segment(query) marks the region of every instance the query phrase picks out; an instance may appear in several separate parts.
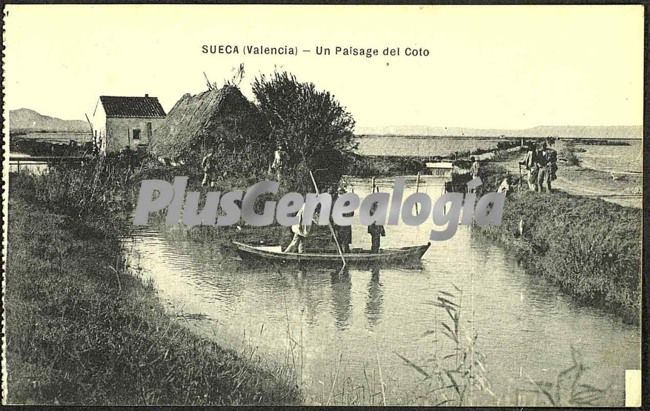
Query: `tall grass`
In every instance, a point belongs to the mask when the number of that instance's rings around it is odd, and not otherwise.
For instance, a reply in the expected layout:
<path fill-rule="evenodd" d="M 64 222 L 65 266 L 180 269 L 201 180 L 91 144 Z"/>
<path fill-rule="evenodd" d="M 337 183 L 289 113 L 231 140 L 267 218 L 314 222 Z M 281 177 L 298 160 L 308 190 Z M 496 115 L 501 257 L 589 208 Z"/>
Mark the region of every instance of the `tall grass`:
<path fill-rule="evenodd" d="M 505 392 L 493 392 L 487 360 L 478 347 L 478 334 L 469 332 L 462 327 L 463 291 L 455 286 L 455 292 L 440 291 L 435 301 L 428 302 L 437 309 L 443 312 L 443 317 L 432 330 L 427 330 L 423 335 L 433 337 L 434 351 L 433 356 L 424 364 L 418 364 L 398 353 L 394 353 L 409 367 L 421 376 L 424 388 L 422 396 L 427 396 L 428 404 L 435 405 L 465 406 L 480 405 L 529 406 L 599 406 L 612 405 L 610 387 L 599 388 L 584 382 L 584 377 L 587 367 L 580 352 L 571 346 L 572 365 L 559 371 L 553 381 L 536 380 L 530 377 L 526 371 L 520 368 L 520 375 L 514 379 L 514 386 L 510 386 Z M 452 348 L 441 351 L 442 342 L 439 337 L 444 337 Z"/>
<path fill-rule="evenodd" d="M 615 405 L 610 403 L 610 386 L 599 388 L 583 382 L 585 371 L 588 369 L 583 360 L 581 353 L 571 346 L 572 365 L 565 369 L 558 372 L 554 381 L 536 380 L 525 374 L 525 381 L 516 391 L 516 405 L 532 404 L 541 406 L 560 407 L 577 407 Z"/>
<path fill-rule="evenodd" d="M 79 404 L 194 404 L 199 405 L 296 403 L 300 396 L 296 386 L 282 374 L 274 374 L 258 364 L 193 333 L 169 316 L 160 303 L 150 283 L 143 283 L 123 260 L 119 237 L 127 232 L 128 224 L 120 215 L 127 210 L 135 171 L 120 167 L 119 160 L 109 158 L 103 162 L 76 169 L 56 168 L 41 177 L 23 173 L 11 176 L 11 187 L 6 294 L 8 393 L 10 403 Z"/>
<path fill-rule="evenodd" d="M 439 337 L 444 337 L 451 343 L 452 347 L 450 351 L 443 354 L 436 349 L 426 365 L 419 365 L 399 353 L 395 353 L 405 364 L 413 369 L 422 376 L 425 383 L 430 403 L 436 406 L 456 406 L 471 405 L 479 391 L 494 396 L 491 390 L 485 365 L 485 357 L 477 348 L 478 333 L 468 334 L 461 325 L 463 291 L 456 287 L 454 292 L 440 291 L 435 301 L 428 302 L 433 306 L 444 311 L 446 318 L 442 320 L 431 329 L 426 331 L 423 336 L 432 336 L 437 344 Z"/>

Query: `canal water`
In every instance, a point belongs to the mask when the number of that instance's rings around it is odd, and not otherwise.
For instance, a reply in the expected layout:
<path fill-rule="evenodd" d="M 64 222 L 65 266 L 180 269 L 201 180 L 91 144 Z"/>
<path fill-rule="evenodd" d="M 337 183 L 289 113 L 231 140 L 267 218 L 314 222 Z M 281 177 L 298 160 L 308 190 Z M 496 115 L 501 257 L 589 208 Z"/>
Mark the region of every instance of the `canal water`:
<path fill-rule="evenodd" d="M 515 259 L 498 246 L 478 237 L 469 227 L 459 226 L 456 236 L 447 241 L 434 243 L 422 259 L 421 267 L 407 268 L 352 269 L 348 271 L 251 266 L 222 251 L 218 244 L 195 242 L 174 234 L 174 229 L 141 231 L 124 242 L 132 264 L 140 268 L 143 276 L 152 279 L 163 301 L 186 321 L 224 346 L 291 368 L 296 372 L 307 402 L 316 404 L 353 403 L 386 404 L 425 404 L 434 401 L 422 374 L 405 362 L 403 357 L 427 371 L 433 369 L 432 357 L 442 358 L 453 352 L 454 344 L 441 333 L 441 321 L 452 324 L 445 310 L 430 304 L 442 291 L 455 295 L 454 301 L 461 304 L 461 334 L 478 337 L 474 348 L 485 356 L 484 365 L 494 393 L 498 399 L 482 394 L 476 396 L 475 404 L 516 405 L 515 388 L 525 386 L 529 379 L 553 382 L 560 371 L 572 366 L 571 346 L 579 351 L 588 367 L 582 382 L 599 387 L 611 386 L 606 403 L 624 405 L 624 370 L 640 368 L 640 327 L 628 325 L 601 310 L 578 305 L 544 279 L 526 274 Z M 394 247 L 427 243 L 431 224 L 417 227 L 387 226 L 381 247 Z M 353 227 L 353 246 L 370 247 L 370 240 L 365 227 L 357 225 Z M 428 180 L 418 188 L 435 200 L 442 192 L 442 181 Z M 357 181 L 352 188 L 361 197 L 369 192 L 369 181 Z M 390 185 L 383 184 L 381 191 L 390 191 Z"/>
<path fill-rule="evenodd" d="M 15 152 L 10 152 L 11 159 L 9 162 L 9 172 L 19 172 L 22 170 L 26 170 L 30 172 L 38 175 L 46 173 L 48 170 L 48 166 L 47 162 L 43 161 L 35 161 L 31 159 L 32 156 L 23 153 Z"/>

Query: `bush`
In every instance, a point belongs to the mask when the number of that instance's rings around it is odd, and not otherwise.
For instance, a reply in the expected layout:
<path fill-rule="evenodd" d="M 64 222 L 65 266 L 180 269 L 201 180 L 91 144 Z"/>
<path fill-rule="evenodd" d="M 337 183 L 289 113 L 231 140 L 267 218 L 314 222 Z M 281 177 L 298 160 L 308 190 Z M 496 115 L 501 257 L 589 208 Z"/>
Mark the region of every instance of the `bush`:
<path fill-rule="evenodd" d="M 577 149 L 572 141 L 566 141 L 564 147 L 559 154 L 559 157 L 565 159 L 567 165 L 576 166 L 580 166 L 580 160 L 575 153 L 576 153 Z"/>
<path fill-rule="evenodd" d="M 298 175 L 298 179 L 291 182 L 297 186 L 291 187 L 294 191 L 304 192 L 312 187 L 308 170 L 322 169 L 319 176 L 324 182 L 338 181 L 345 166 L 346 154 L 350 154 L 356 147 L 353 131 L 355 122 L 352 116 L 329 92 L 317 90 L 313 83 L 300 83 L 295 76 L 286 72 L 276 72 L 269 78 L 263 75 L 254 80 L 252 88 L 260 108 L 272 130 L 272 139 L 276 142 L 284 145 L 288 153 L 288 174 Z"/>

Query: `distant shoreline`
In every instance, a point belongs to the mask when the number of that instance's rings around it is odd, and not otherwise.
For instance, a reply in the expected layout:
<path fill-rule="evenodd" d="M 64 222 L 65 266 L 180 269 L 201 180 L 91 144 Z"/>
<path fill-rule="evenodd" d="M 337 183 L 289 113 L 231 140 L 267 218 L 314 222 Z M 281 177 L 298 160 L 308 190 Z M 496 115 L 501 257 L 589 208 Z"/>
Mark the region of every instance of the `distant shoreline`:
<path fill-rule="evenodd" d="M 355 138 L 376 138 L 395 137 L 409 139 L 430 139 L 443 138 L 466 139 L 489 140 L 502 140 L 525 139 L 545 139 L 549 136 L 467 136 L 443 135 L 413 135 L 391 134 L 357 134 Z M 643 140 L 643 137 L 577 137 L 555 136 L 554 138 L 561 140 L 581 140 L 585 139 L 602 140 Z"/>
<path fill-rule="evenodd" d="M 19 136 L 19 135 L 34 134 L 84 134 L 91 135 L 90 131 L 68 130 L 43 130 L 21 129 L 14 130 L 9 130 L 9 134 Z"/>

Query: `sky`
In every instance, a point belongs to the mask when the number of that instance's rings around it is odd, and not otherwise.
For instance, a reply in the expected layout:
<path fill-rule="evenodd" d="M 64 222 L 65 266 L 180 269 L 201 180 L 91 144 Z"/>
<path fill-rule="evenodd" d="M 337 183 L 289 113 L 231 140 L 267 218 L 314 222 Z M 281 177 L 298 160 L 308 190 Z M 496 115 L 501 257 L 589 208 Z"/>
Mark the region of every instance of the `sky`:
<path fill-rule="evenodd" d="M 643 103 L 643 6 L 267 6 L 165 5 L 7 5 L 5 11 L 5 109 L 30 108 L 47 115 L 68 119 L 82 119 L 93 111 L 99 95 L 149 95 L 158 97 L 167 112 L 184 93 L 196 94 L 206 89 L 204 73 L 220 86 L 242 62 L 247 70 L 240 87 L 245 95 L 253 100 L 250 84 L 256 76 L 283 69 L 332 93 L 354 116 L 358 130 L 388 126 L 436 126 L 515 129 L 544 125 L 642 125 Z M 347 47 L 378 48 L 380 56 L 370 58 L 335 55 L 317 56 L 313 51 L 316 46 Z M 244 45 L 282 46 L 297 47 L 297 56 L 242 55 Z M 202 54 L 202 45 L 238 45 L 240 54 Z M 429 57 L 404 56 L 405 47 L 428 49 Z M 400 57 L 381 56 L 385 47 L 400 47 Z"/>

